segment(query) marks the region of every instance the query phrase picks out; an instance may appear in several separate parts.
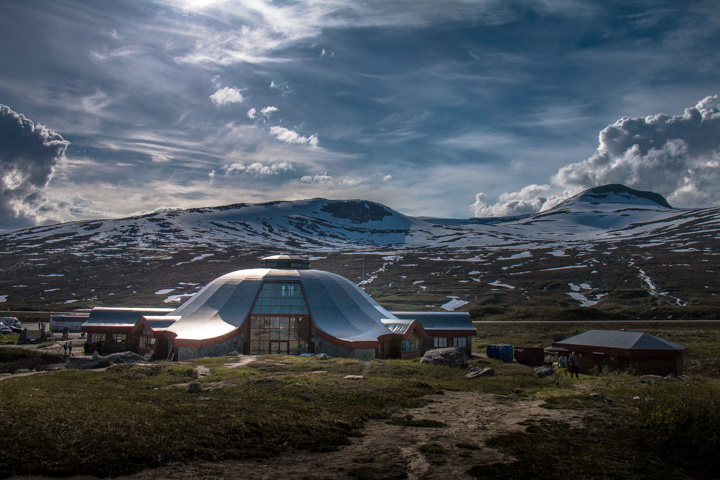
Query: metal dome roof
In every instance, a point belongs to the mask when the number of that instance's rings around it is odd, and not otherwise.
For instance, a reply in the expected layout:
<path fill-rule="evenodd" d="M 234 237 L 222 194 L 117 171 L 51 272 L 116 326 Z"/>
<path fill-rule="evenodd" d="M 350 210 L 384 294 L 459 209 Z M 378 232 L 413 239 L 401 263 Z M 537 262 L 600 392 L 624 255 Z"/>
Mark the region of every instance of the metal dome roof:
<path fill-rule="evenodd" d="M 182 317 L 168 329 L 177 334 L 177 340 L 200 340 L 223 336 L 243 326 L 252 308 L 256 298 L 264 282 L 286 282 L 299 283 L 304 293 L 308 309 L 316 329 L 334 338 L 351 342 L 376 342 L 379 336 L 392 333 L 381 321 L 397 318 L 378 304 L 361 289 L 342 276 L 325 271 L 300 268 L 295 269 L 287 268 L 261 268 L 235 271 L 222 276 L 213 281 L 185 303 L 168 315 Z M 286 258 L 266 257 L 275 260 L 292 260 L 299 257 L 277 256 Z"/>

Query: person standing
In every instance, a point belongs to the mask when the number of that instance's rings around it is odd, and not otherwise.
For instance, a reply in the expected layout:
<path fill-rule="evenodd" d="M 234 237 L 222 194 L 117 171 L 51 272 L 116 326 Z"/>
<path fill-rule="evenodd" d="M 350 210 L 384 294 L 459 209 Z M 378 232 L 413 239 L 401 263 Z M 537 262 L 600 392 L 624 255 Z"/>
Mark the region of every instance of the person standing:
<path fill-rule="evenodd" d="M 575 353 L 576 352 L 572 352 L 570 356 L 568 361 L 569 365 L 571 379 L 572 378 L 574 373 L 577 379 L 579 379 L 578 368 L 578 358 Z"/>
<path fill-rule="evenodd" d="M 69 356 L 72 356 L 72 350 L 73 346 L 72 342 L 68 342 L 68 348 Z"/>
<path fill-rule="evenodd" d="M 558 365 L 559 369 L 562 369 L 565 377 L 567 374 L 567 359 L 565 355 L 561 355 L 558 360 Z"/>
<path fill-rule="evenodd" d="M 64 352 L 64 356 L 67 356 L 68 344 L 68 342 L 66 342 L 63 346 Z"/>

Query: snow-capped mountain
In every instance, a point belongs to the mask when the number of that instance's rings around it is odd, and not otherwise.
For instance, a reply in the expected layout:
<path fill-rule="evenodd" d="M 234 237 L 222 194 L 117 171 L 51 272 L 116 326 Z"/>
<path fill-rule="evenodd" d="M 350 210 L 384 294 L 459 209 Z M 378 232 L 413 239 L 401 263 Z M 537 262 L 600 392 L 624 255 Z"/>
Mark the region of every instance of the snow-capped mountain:
<path fill-rule="evenodd" d="M 58 248 L 81 255 L 85 252 L 116 255 L 121 250 L 178 252 L 195 247 L 226 248 L 242 243 L 266 248 L 320 251 L 347 249 L 372 251 L 385 248 L 471 247 L 515 244 L 519 241 L 546 242 L 561 239 L 566 242 L 663 235 L 670 241 L 673 232 L 720 227 L 720 209 L 674 209 L 657 193 L 636 191 L 621 185 L 609 185 L 588 190 L 547 211 L 531 216 L 490 220 L 486 219 L 448 220 L 409 217 L 380 204 L 363 200 L 334 201 L 323 199 L 257 204 L 237 204 L 220 207 L 170 211 L 114 220 L 81 221 L 20 230 L 2 235 L 0 239 L 6 246 L 6 252 L 21 251 L 34 245 L 53 251 Z"/>
<path fill-rule="evenodd" d="M 0 300 L 11 306 L 43 303 L 84 306 L 121 303 L 151 305 L 157 292 L 174 293 L 168 297 L 191 295 L 201 284 L 227 271 L 255 266 L 258 256 L 270 253 L 293 252 L 314 256 L 318 267 L 355 277 L 373 294 L 399 288 L 397 296 L 412 291 L 427 294 L 433 282 L 442 284 L 441 292 L 452 299 L 462 294 L 467 302 L 479 301 L 487 295 L 507 297 L 513 305 L 537 297 L 536 289 L 547 293 L 562 277 L 576 299 L 587 289 L 586 306 L 603 298 L 612 290 L 636 286 L 654 297 L 681 304 L 691 294 L 683 289 L 699 291 L 709 299 L 713 295 L 720 248 L 720 208 L 675 209 L 658 194 L 634 190 L 622 185 L 608 185 L 587 190 L 545 212 L 523 217 L 455 220 L 409 217 L 375 202 L 360 200 L 339 201 L 319 199 L 169 211 L 122 219 L 82 221 L 18 230 L 0 235 Z M 695 276 L 680 282 L 679 269 L 686 269 Z M 361 273 L 357 256 L 367 259 L 367 272 Z M 672 270 L 666 289 L 657 279 Z"/>

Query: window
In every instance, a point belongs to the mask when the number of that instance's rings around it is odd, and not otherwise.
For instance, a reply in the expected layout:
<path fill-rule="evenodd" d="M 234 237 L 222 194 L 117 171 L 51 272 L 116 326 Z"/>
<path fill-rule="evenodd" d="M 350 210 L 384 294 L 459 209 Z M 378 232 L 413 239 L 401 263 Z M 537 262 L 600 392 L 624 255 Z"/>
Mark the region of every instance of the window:
<path fill-rule="evenodd" d="M 465 337 L 457 337 L 453 339 L 454 341 L 454 346 L 463 348 L 467 347 L 467 338 Z"/>
<path fill-rule="evenodd" d="M 417 338 L 411 338 L 410 340 L 402 341 L 401 344 L 401 352 L 412 352 L 420 350 L 420 340 Z"/>
<path fill-rule="evenodd" d="M 107 336 L 103 333 L 90 333 L 89 336 L 88 341 L 91 343 L 105 341 Z"/>
<path fill-rule="evenodd" d="M 252 313 L 255 314 L 270 314 L 274 315 L 281 314 L 296 314 L 305 315 L 308 313 L 299 283 L 275 283 L 269 282 L 264 284 L 256 301 Z"/>
<path fill-rule="evenodd" d="M 112 342 L 117 343 L 125 343 L 126 341 L 126 334 L 112 334 Z"/>
<path fill-rule="evenodd" d="M 435 337 L 434 340 L 434 347 L 437 348 L 442 348 L 447 347 L 447 338 L 445 337 Z"/>
<path fill-rule="evenodd" d="M 275 316 L 252 315 L 250 319 L 250 354 L 284 353 L 296 354 L 309 352 L 310 324 L 309 317 L 296 315 L 288 316 L 279 315 Z"/>

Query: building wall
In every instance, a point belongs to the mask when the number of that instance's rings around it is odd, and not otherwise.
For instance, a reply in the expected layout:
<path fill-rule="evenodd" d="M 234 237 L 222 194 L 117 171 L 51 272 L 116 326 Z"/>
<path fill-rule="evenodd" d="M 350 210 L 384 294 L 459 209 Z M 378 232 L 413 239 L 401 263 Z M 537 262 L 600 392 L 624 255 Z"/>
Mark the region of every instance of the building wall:
<path fill-rule="evenodd" d="M 578 370 L 582 373 L 590 374 L 596 371 L 627 371 L 634 374 L 645 375 L 645 374 L 665 376 L 669 374 L 678 375 L 683 375 L 683 357 L 679 355 L 674 357 L 670 356 L 634 356 L 631 354 L 626 356 L 622 355 L 613 355 L 607 354 L 601 355 L 593 354 L 593 352 L 577 352 L 578 358 Z M 600 352 L 603 350 L 595 348 L 594 352 Z"/>
<path fill-rule="evenodd" d="M 196 348 L 192 347 L 177 347 L 177 360 L 181 361 L 195 358 L 223 356 L 232 351 L 242 353 L 244 344 L 248 339 L 248 331 L 246 330 L 237 336 L 218 344 L 205 347 Z"/>
<path fill-rule="evenodd" d="M 375 359 L 375 349 L 353 349 L 341 347 L 324 340 L 315 334 L 313 333 L 312 337 L 315 348 L 315 354 L 324 353 L 332 357 L 351 358 L 365 361 Z"/>

